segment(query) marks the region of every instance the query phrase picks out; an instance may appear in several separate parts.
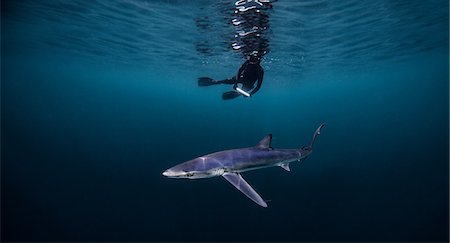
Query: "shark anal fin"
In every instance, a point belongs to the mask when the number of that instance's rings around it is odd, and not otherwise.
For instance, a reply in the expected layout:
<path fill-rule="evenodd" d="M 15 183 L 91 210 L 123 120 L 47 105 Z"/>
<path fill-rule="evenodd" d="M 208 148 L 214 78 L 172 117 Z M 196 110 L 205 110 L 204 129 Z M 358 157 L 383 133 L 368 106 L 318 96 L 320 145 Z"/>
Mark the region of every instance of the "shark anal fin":
<path fill-rule="evenodd" d="M 240 191 L 246 195 L 249 198 L 259 205 L 263 207 L 267 207 L 267 204 L 255 190 L 247 183 L 239 173 L 229 173 L 227 172 L 222 175 L 224 178 Z"/>
<path fill-rule="evenodd" d="M 281 167 L 285 170 L 289 172 L 290 170 L 289 163 L 281 163 L 280 166 Z"/>

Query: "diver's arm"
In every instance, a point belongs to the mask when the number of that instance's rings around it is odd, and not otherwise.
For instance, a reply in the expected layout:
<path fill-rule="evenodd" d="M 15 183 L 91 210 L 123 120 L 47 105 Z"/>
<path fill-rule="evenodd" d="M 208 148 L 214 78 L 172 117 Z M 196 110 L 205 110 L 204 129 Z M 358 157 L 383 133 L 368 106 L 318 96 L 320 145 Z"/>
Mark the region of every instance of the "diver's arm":
<path fill-rule="evenodd" d="M 245 69 L 246 69 L 249 62 L 250 61 L 245 61 L 241 66 L 238 71 L 236 76 L 234 78 L 234 82 L 233 89 L 236 89 L 240 79 L 241 79 L 241 76 Z"/>
<path fill-rule="evenodd" d="M 257 82 L 257 86 L 251 91 L 250 95 L 252 95 L 258 91 L 261 87 L 263 79 L 264 74 L 264 70 L 261 68 L 258 78 Z"/>
<path fill-rule="evenodd" d="M 249 62 L 250 61 L 245 61 L 241 66 L 238 71 L 236 76 L 236 80 L 237 82 L 240 78 L 240 77 L 245 69 L 246 69 Z"/>

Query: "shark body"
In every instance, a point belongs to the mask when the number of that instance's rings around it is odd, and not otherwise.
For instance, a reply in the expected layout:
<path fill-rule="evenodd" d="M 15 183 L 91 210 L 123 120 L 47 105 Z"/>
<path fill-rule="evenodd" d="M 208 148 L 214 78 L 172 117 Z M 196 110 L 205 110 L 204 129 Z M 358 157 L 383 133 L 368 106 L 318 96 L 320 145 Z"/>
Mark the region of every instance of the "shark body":
<path fill-rule="evenodd" d="M 240 173 L 247 171 L 276 166 L 280 166 L 287 171 L 290 171 L 289 163 L 302 160 L 308 157 L 312 152 L 313 145 L 324 124 L 321 124 L 315 132 L 309 145 L 298 149 L 275 149 L 271 147 L 272 134 L 270 134 L 263 138 L 257 145 L 252 147 L 228 150 L 217 152 L 202 156 L 192 160 L 179 164 L 164 171 L 162 175 L 172 178 L 180 178 L 197 179 L 214 177 L 219 176 L 223 177 L 245 195 L 259 205 L 267 208 L 267 204 L 261 197 L 243 178 Z"/>

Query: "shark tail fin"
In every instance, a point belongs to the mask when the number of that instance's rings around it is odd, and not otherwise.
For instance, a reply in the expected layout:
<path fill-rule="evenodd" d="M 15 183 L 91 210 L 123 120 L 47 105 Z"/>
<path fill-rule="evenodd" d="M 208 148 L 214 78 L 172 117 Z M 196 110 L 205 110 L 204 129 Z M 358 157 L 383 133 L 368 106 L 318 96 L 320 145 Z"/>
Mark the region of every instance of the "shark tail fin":
<path fill-rule="evenodd" d="M 322 123 L 316 130 L 314 134 L 313 135 L 312 139 L 307 147 L 308 148 L 311 150 L 312 150 L 313 145 L 317 136 L 320 135 L 321 130 L 325 125 L 325 123 Z"/>

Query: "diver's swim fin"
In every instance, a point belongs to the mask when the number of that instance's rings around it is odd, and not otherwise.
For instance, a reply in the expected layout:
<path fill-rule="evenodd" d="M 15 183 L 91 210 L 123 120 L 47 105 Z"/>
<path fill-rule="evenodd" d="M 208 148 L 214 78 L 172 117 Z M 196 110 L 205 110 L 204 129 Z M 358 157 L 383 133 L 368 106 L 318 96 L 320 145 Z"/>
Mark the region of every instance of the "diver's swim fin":
<path fill-rule="evenodd" d="M 208 86 L 213 85 L 219 83 L 211 78 L 207 77 L 201 77 L 199 78 L 198 79 L 198 86 Z"/>
<path fill-rule="evenodd" d="M 223 100 L 227 100 L 236 98 L 242 95 L 239 92 L 235 91 L 229 91 L 224 93 L 223 92 L 222 98 Z"/>

